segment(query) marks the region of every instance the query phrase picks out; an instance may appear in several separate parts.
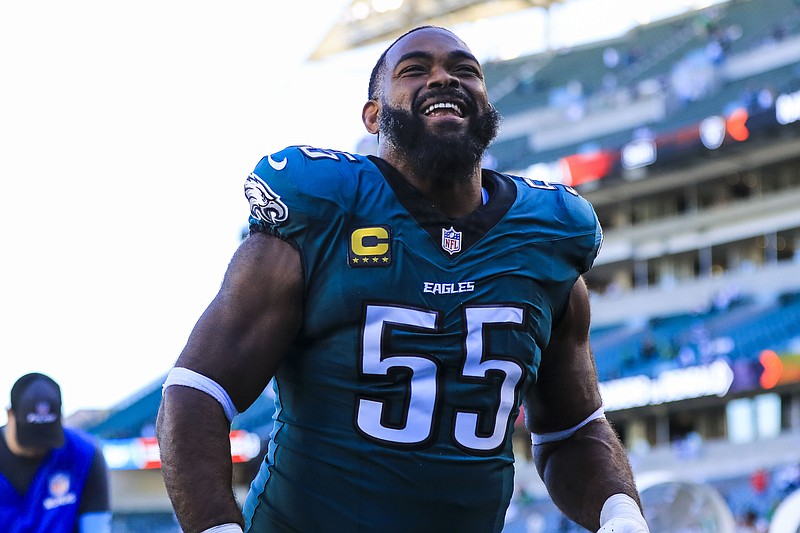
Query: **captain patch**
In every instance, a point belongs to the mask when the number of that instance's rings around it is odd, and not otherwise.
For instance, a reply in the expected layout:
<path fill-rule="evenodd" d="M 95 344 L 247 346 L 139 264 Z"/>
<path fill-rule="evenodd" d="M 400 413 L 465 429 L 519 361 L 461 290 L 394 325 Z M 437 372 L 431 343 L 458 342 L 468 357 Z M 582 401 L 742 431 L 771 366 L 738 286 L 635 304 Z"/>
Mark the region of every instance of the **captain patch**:
<path fill-rule="evenodd" d="M 352 231 L 350 236 L 348 248 L 348 265 L 352 267 L 383 267 L 391 265 L 391 227 L 383 225 L 358 228 Z"/>

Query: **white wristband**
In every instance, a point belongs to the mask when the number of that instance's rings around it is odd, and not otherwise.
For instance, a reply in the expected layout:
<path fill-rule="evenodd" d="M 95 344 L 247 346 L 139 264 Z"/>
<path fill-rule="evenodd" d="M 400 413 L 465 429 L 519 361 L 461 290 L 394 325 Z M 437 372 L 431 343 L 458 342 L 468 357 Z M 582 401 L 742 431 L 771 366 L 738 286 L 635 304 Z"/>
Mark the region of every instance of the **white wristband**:
<path fill-rule="evenodd" d="M 626 494 L 618 493 L 609 497 L 603 505 L 600 514 L 600 523 L 601 527 L 611 520 L 617 518 L 622 518 L 630 520 L 640 525 L 646 531 L 650 531 L 636 501 Z"/>
<path fill-rule="evenodd" d="M 200 533 L 244 533 L 240 525 L 235 523 L 229 523 L 225 524 L 219 525 L 207 529 Z"/>

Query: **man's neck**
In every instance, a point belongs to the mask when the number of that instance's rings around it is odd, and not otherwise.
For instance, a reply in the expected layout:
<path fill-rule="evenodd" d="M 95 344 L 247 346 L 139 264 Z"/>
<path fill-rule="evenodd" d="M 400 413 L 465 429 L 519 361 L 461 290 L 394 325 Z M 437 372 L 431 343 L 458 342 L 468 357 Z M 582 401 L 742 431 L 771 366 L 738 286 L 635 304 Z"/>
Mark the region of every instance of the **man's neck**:
<path fill-rule="evenodd" d="M 5 443 L 10 452 L 15 456 L 33 460 L 41 459 L 49 451 L 45 449 L 23 447 L 18 444 L 15 437 L 9 430 L 8 426 L 4 426 L 0 432 Z"/>
<path fill-rule="evenodd" d="M 388 151 L 384 151 L 378 155 L 396 169 L 410 185 L 431 201 L 433 207 L 451 219 L 459 218 L 469 214 L 478 208 L 483 204 L 481 174 L 480 165 L 477 165 L 466 179 L 454 181 L 423 175 L 406 159 L 401 157 L 394 157 L 395 154 Z"/>

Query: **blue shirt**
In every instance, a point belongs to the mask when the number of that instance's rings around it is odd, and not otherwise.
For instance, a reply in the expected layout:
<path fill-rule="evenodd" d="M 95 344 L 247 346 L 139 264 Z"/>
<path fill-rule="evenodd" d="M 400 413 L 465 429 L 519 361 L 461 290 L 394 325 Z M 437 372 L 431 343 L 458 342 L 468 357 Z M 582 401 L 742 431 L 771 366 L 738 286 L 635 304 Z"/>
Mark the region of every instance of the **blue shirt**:
<path fill-rule="evenodd" d="M 60 448 L 51 450 L 41 463 L 32 482 L 25 494 L 18 493 L 8 480 L 0 475 L 0 531 L 7 533 L 35 533 L 70 532 L 76 529 L 78 522 L 78 512 L 84 486 L 88 477 L 95 451 L 95 447 L 90 440 L 75 430 L 64 428 L 65 442 Z"/>

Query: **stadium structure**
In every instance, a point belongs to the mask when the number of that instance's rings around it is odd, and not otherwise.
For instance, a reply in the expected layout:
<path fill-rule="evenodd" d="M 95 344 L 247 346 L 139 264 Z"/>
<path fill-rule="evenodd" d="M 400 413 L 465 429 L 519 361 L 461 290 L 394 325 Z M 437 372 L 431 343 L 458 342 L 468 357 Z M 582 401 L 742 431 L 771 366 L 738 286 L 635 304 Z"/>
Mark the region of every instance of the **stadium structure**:
<path fill-rule="evenodd" d="M 800 532 L 800 298 L 800 2 L 793 0 L 731 0 L 635 28 L 619 38 L 484 64 L 490 98 L 505 117 L 498 139 L 491 145 L 485 166 L 524 177 L 540 187 L 554 181 L 571 185 L 592 203 L 604 228 L 604 243 L 594 267 L 586 276 L 592 295 L 592 343 L 607 414 L 627 447 L 653 531 L 734 531 L 733 523 L 753 522 L 753 531 Z M 112 475 L 115 531 L 178 531 L 161 481 L 153 429 L 160 396 L 160 380 L 106 413 L 79 413 L 67 420 L 101 438 Z M 392 37 L 421 22 L 450 24 L 497 12 L 551 4 L 547 2 L 393 2 L 405 13 L 370 12 L 368 3 L 359 0 L 314 53 L 319 57 Z M 520 424 L 515 433 L 517 488 L 507 518 L 506 532 L 580 531 L 553 506 L 530 460 L 530 440 Z M 237 492 L 243 495 L 265 450 L 272 421 L 272 401 L 267 390 L 251 408 L 234 419 L 232 436 Z"/>

